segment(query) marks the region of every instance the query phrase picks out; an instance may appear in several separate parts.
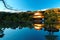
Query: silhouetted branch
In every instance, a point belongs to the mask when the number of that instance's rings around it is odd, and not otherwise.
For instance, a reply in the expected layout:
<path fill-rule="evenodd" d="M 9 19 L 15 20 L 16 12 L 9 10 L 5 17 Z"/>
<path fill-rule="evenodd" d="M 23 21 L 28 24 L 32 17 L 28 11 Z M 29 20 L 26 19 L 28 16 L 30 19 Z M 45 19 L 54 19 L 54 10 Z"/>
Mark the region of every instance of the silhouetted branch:
<path fill-rule="evenodd" d="M 12 10 L 19 11 L 17 10 L 12 8 L 11 6 L 7 5 L 5 1 L 4 0 L 0 0 L 1 1 L 2 1 L 5 7 L 6 8 L 10 10 Z"/>

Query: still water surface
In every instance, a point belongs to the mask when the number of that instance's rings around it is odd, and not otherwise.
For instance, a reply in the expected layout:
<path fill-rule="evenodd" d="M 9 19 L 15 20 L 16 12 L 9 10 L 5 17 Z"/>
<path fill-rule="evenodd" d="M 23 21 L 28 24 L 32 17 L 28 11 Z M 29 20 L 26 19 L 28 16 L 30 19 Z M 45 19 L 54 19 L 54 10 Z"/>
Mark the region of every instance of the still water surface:
<path fill-rule="evenodd" d="M 33 28 L 34 29 L 30 29 L 26 27 L 26 28 L 19 29 L 19 28 L 14 29 L 8 28 L 9 29 L 5 28 L 3 31 L 3 35 L 4 33 L 3 37 L 0 37 L 0 40 L 60 40 L 60 31 L 58 32 L 53 32 L 55 33 L 51 35 L 53 36 L 50 35 L 48 31 L 44 31 L 44 29 L 40 30 L 36 30 Z M 53 37 L 54 37 L 54 39 L 50 38 Z M 47 36 L 49 37 L 46 37 Z"/>

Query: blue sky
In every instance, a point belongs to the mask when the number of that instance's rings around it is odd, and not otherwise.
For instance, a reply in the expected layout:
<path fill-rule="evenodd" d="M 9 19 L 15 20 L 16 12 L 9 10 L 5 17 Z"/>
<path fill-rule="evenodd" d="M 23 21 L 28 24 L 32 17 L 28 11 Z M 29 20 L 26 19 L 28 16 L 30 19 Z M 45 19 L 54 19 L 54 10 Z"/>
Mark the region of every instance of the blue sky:
<path fill-rule="evenodd" d="M 27 10 L 37 10 L 50 8 L 60 8 L 60 0 L 5 0 L 7 4 L 11 6 L 15 9 L 24 10 L 22 11 Z M 5 10 L 6 9 L 1 1 L 0 2 L 0 10 Z"/>

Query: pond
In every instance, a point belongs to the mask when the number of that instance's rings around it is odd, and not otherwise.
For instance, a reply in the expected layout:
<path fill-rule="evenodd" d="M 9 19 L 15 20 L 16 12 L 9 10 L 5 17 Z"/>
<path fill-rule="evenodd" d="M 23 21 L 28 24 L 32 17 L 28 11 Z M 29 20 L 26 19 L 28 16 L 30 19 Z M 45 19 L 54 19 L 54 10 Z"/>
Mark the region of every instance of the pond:
<path fill-rule="evenodd" d="M 16 28 L 4 28 L 0 29 L 0 40 L 60 40 L 60 31 L 58 32 L 54 32 L 52 35 L 51 32 L 45 31 L 44 32 L 44 28 L 41 30 L 36 30 L 33 28 L 31 29 L 27 27 L 20 28 L 18 27 Z"/>

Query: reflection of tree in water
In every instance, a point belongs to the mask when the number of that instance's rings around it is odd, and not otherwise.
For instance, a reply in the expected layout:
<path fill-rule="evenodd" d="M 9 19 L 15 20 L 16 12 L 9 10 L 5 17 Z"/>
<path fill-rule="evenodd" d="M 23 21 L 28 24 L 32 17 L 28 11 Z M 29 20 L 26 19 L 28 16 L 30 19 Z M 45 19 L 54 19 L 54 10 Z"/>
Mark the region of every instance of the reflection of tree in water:
<path fill-rule="evenodd" d="M 4 31 L 2 31 L 6 28 L 16 29 L 17 28 L 21 29 L 27 27 L 31 29 L 33 28 L 33 26 L 31 22 L 22 22 L 22 21 L 17 23 L 12 21 L 13 22 L 9 21 L 4 21 L 6 20 L 0 22 L 0 37 L 2 38 L 4 35 Z"/>
<path fill-rule="evenodd" d="M 24 27 L 34 28 L 33 27 L 31 23 L 22 22 L 20 23 L 13 23 L 15 22 L 9 23 L 10 22 L 6 23 L 2 23 L 0 24 L 0 28 L 9 28 L 14 29 L 19 28 L 20 29 Z"/>
<path fill-rule="evenodd" d="M 44 28 L 44 31 L 48 31 L 50 33 L 47 35 L 45 35 L 46 40 L 57 40 L 58 36 L 53 34 L 55 33 L 53 32 L 59 32 L 59 29 L 54 28 L 56 27 L 50 26 L 46 25 L 48 26 Z"/>
<path fill-rule="evenodd" d="M 16 29 L 17 28 L 21 29 L 27 27 L 31 29 L 33 28 L 32 23 L 30 22 L 22 22 L 22 21 L 18 23 L 14 22 L 10 22 L 6 21 L 4 22 L 3 20 L 0 24 L 0 37 L 2 38 L 4 35 L 4 31 L 2 31 L 6 28 Z"/>
<path fill-rule="evenodd" d="M 53 34 L 52 32 L 48 32 L 50 33 L 47 35 L 45 35 L 46 40 L 57 40 L 58 36 Z"/>
<path fill-rule="evenodd" d="M 0 38 L 1 38 L 4 36 L 4 32 L 1 28 L 0 30 Z"/>

